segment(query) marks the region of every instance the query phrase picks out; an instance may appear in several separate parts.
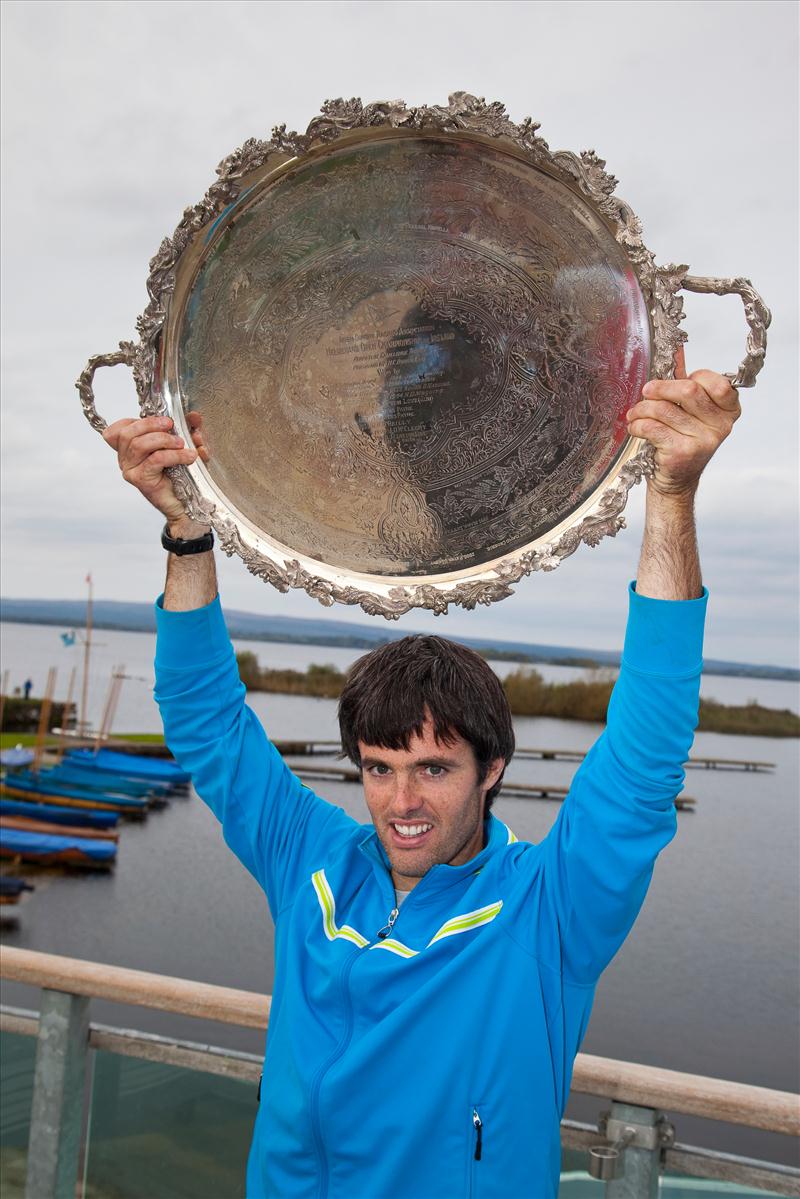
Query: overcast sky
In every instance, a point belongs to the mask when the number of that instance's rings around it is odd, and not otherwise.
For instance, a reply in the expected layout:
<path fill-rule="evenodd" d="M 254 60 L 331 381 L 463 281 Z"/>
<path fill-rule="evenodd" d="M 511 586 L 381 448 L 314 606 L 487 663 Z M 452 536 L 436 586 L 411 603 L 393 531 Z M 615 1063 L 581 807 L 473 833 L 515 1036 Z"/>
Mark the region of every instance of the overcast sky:
<path fill-rule="evenodd" d="M 749 276 L 774 312 L 767 363 L 755 390 L 742 393 L 744 416 L 703 479 L 698 505 L 704 577 L 712 593 L 707 656 L 798 665 L 797 7 L 789 2 L 512 3 L 310 2 L 59 3 L 6 0 L 3 6 L 3 595 L 80 598 L 90 569 L 98 597 L 149 602 L 162 587 L 159 516 L 120 480 L 114 457 L 81 414 L 74 382 L 88 357 L 135 336 L 135 319 L 145 305 L 148 261 L 188 205 L 202 198 L 219 160 L 250 136 L 266 137 L 276 123 L 303 130 L 327 97 L 359 95 L 364 102 L 399 97 L 411 104 L 442 103 L 459 88 L 504 102 L 515 121 L 531 114 L 553 149 L 596 149 L 620 181 L 618 190 L 643 220 L 646 243 L 660 262 L 688 262 L 695 274 Z M 555 572 L 522 581 L 514 597 L 476 613 L 411 614 L 400 623 L 412 629 L 617 648 L 624 623 L 626 581 L 635 575 L 644 494 L 636 488 L 628 505 L 629 529 L 593 550 L 584 547 Z M 734 370 L 744 350 L 745 327 L 739 300 L 689 296 L 687 369 Z M 248 575 L 240 561 L 221 560 L 221 592 L 228 607 L 316 618 L 325 611 L 301 592 L 284 596 Z M 98 375 L 98 407 L 109 421 L 138 410 L 130 374 L 120 367 Z M 336 618 L 368 621 L 361 611 L 336 607 Z"/>

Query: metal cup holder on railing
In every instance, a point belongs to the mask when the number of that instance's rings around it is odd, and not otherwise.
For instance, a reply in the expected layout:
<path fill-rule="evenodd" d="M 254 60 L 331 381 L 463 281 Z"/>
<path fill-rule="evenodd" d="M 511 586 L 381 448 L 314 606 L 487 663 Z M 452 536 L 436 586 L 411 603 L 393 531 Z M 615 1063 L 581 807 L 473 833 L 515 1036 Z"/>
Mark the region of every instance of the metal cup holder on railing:
<path fill-rule="evenodd" d="M 630 1193 L 648 1195 L 655 1192 L 652 1187 L 657 1184 L 664 1150 L 674 1145 L 675 1135 L 674 1127 L 658 1109 L 616 1102 L 611 1110 L 602 1112 L 598 1124 L 598 1131 L 606 1142 L 589 1147 L 589 1173 L 592 1178 L 608 1183 L 626 1176 L 626 1165 L 633 1176 Z"/>
<path fill-rule="evenodd" d="M 589 1173 L 591 1177 L 603 1181 L 610 1181 L 620 1177 L 624 1174 L 624 1161 L 623 1150 L 635 1139 L 636 1131 L 633 1127 L 626 1127 L 614 1143 L 594 1146 L 589 1148 Z"/>

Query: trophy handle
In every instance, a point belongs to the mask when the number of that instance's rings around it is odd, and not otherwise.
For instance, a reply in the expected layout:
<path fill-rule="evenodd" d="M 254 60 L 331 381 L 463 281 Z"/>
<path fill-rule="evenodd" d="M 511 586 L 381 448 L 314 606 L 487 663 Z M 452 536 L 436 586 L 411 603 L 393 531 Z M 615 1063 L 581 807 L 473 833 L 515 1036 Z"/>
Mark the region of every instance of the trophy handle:
<path fill-rule="evenodd" d="M 681 283 L 682 288 L 696 293 L 722 295 L 737 294 L 742 298 L 747 323 L 749 327 L 745 355 L 736 372 L 724 372 L 735 388 L 752 387 L 764 363 L 767 340 L 766 331 L 771 321 L 771 312 L 748 278 L 738 277 L 730 279 L 685 275 Z"/>
<path fill-rule="evenodd" d="M 91 357 L 75 384 L 79 394 L 84 414 L 92 427 L 101 435 L 108 424 L 96 410 L 93 388 L 93 381 L 96 370 L 102 367 L 124 364 L 132 368 L 135 361 L 135 345 L 131 342 L 121 342 L 119 350 L 108 354 L 101 354 Z"/>

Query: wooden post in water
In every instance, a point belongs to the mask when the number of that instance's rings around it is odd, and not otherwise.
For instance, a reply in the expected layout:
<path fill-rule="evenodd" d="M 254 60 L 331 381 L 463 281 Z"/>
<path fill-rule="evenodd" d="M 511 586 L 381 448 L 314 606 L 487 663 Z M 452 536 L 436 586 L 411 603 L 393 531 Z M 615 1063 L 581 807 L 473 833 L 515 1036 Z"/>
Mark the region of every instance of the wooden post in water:
<path fill-rule="evenodd" d="M 8 690 L 10 673 L 8 669 L 3 672 L 2 679 L 2 683 L 0 686 L 0 730 L 2 730 L 2 725 L 5 697 Z"/>
<path fill-rule="evenodd" d="M 57 672 L 55 667 L 49 667 L 46 689 L 40 712 L 33 766 L 33 770 L 38 773 L 41 763 L 41 759 L 44 749 L 44 744 L 49 726 L 49 720 Z"/>

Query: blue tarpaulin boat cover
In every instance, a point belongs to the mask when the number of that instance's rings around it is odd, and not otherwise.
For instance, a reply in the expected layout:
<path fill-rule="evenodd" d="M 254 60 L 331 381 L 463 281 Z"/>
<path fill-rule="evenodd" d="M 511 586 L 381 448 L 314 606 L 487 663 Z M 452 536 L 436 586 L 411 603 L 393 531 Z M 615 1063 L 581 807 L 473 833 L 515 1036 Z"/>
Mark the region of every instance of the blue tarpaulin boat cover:
<path fill-rule="evenodd" d="M 100 792 L 75 786 L 71 787 L 48 783 L 45 779 L 41 780 L 35 775 L 22 772 L 16 772 L 4 780 L 6 786 L 45 797 L 53 796 L 99 803 L 108 803 L 117 807 L 140 811 L 147 809 L 149 803 L 144 799 L 127 795 Z"/>
<path fill-rule="evenodd" d="M 172 784 L 164 783 L 156 779 L 130 778 L 119 773 L 88 766 L 69 758 L 62 763 L 47 770 L 46 775 L 54 781 L 68 785 L 77 784 L 77 786 L 143 796 L 152 791 L 160 795 L 168 795 L 172 789 Z"/>
<path fill-rule="evenodd" d="M 96 829 L 114 828 L 118 823 L 118 815 L 114 812 L 104 812 L 62 807 L 38 803 L 31 801 L 0 798 L 0 816 L 6 815 L 10 816 L 17 815 L 52 823 L 59 823 Z"/>
<path fill-rule="evenodd" d="M 0 849 L 7 854 L 19 855 L 25 857 L 55 857 L 77 853 L 89 860 L 99 862 L 110 862 L 115 858 L 117 847 L 114 842 L 99 840 L 89 840 L 73 836 L 63 836 L 3 828 L 0 832 Z"/>
<path fill-rule="evenodd" d="M 132 777 L 153 778 L 165 782 L 176 783 L 180 782 L 188 783 L 191 776 L 172 760 L 149 758 L 127 754 L 106 749 L 100 749 L 96 752 L 89 750 L 77 749 L 69 752 L 68 759 L 78 762 L 93 764 L 99 769 L 109 770 Z"/>

